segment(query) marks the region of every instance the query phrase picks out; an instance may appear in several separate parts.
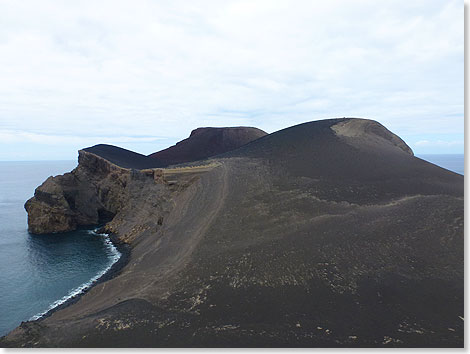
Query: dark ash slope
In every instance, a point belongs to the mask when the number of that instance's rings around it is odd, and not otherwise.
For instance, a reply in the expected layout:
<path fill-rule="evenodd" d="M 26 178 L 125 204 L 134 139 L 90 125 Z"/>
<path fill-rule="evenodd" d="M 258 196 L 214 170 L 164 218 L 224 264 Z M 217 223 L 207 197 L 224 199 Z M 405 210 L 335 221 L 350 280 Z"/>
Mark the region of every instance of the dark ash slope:
<path fill-rule="evenodd" d="M 116 146 L 104 144 L 100 144 L 83 149 L 83 150 L 94 154 L 111 162 L 116 165 L 124 168 L 141 169 L 164 167 L 176 164 L 201 160 L 216 155 L 228 152 L 244 145 L 265 135 L 267 133 L 259 129 L 250 127 L 226 127 L 222 128 L 199 128 L 192 131 L 189 138 L 182 140 L 173 146 L 147 156 L 125 149 Z"/>
<path fill-rule="evenodd" d="M 315 181 L 316 193 L 327 196 L 328 199 L 345 200 L 352 202 L 375 202 L 405 195 L 442 193 L 461 196 L 463 177 L 413 156 L 413 152 L 404 141 L 377 122 L 363 119 L 331 119 L 300 124 L 274 133 L 224 155 L 224 157 L 238 157 L 261 158 L 275 170 L 279 168 L 289 175 L 289 181 L 294 177 L 307 178 Z M 286 188 L 289 182 L 285 179 Z"/>
<path fill-rule="evenodd" d="M 183 140 L 173 146 L 158 152 L 154 153 L 149 156 L 163 162 L 166 165 L 182 163 L 200 160 L 236 149 L 254 140 L 266 135 L 266 132 L 256 128 L 248 127 L 231 127 L 229 128 L 199 128 L 192 131 L 189 138 Z"/>
<path fill-rule="evenodd" d="M 189 169 L 168 171 L 166 177 L 174 182 L 151 185 L 153 178 L 146 180 L 145 175 L 129 178 L 125 191 L 129 199 L 127 209 L 119 211 L 108 227 L 132 247 L 130 260 L 118 276 L 93 288 L 76 303 L 41 321 L 23 324 L 1 341 L 4 346 L 122 346 L 133 347 L 150 346 L 365 347 L 390 346 L 413 347 L 463 347 L 463 264 L 463 177 L 416 158 L 403 141 L 376 122 L 362 119 L 335 119 L 306 123 L 268 135 L 230 153 L 213 159 L 211 169 L 202 173 Z"/>
<path fill-rule="evenodd" d="M 163 166 L 163 163 L 157 159 L 152 159 L 147 156 L 122 148 L 116 146 L 104 144 L 99 144 L 82 150 L 92 153 L 105 159 L 120 167 L 126 168 L 141 169 L 161 167 Z"/>

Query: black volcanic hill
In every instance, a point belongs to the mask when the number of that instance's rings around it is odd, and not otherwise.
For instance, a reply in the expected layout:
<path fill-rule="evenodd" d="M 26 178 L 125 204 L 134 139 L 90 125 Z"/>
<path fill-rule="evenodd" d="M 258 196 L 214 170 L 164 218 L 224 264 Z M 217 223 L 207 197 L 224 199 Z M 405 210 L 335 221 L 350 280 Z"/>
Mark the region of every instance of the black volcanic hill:
<path fill-rule="evenodd" d="M 267 134 L 267 133 L 257 128 L 247 127 L 212 128 L 199 128 L 192 131 L 190 137 L 179 142 L 176 145 L 152 154 L 148 156 L 154 158 L 166 165 L 176 164 L 180 163 L 196 161 L 227 152 L 238 148 Z"/>
<path fill-rule="evenodd" d="M 99 144 L 94 146 L 83 149 L 85 151 L 90 152 L 107 160 L 118 166 L 126 168 L 142 169 L 159 167 L 163 166 L 162 162 L 158 161 L 158 159 L 152 159 L 147 156 L 125 149 L 116 146 L 104 144 Z"/>
<path fill-rule="evenodd" d="M 78 167 L 69 174 L 48 178 L 27 203 L 29 221 L 47 226 L 84 224 L 82 217 L 87 213 L 115 216 L 103 229 L 131 248 L 128 262 L 114 278 L 96 285 L 76 302 L 40 321 L 24 323 L 0 341 L 3 346 L 134 347 L 463 347 L 464 340 L 464 177 L 412 156 L 412 150 L 397 136 L 377 122 L 364 119 L 329 119 L 302 124 L 264 136 L 230 152 L 210 158 L 211 164 L 149 172 L 102 168 L 95 174 L 96 156 L 84 156 Z"/>
<path fill-rule="evenodd" d="M 316 180 L 321 193 L 328 193 L 328 198 L 333 198 L 332 190 L 337 191 L 337 200 L 345 199 L 358 201 L 386 199 L 393 196 L 419 193 L 426 194 L 435 194 L 437 188 L 442 193 L 461 195 L 462 191 L 461 181 L 462 176 L 415 157 L 411 149 L 404 141 L 377 122 L 365 119 L 340 118 L 310 122 L 301 124 L 275 132 L 219 157 L 238 157 L 261 158 L 277 169 L 281 169 L 293 177 L 306 177 Z M 361 189 L 360 194 L 355 188 Z"/>
<path fill-rule="evenodd" d="M 190 137 L 179 142 L 173 146 L 147 156 L 125 149 L 112 145 L 100 144 L 82 150 L 90 152 L 103 158 L 121 167 L 127 168 L 140 169 L 163 167 L 170 165 L 200 160 L 236 149 L 267 134 L 260 129 L 249 127 L 228 127 L 226 128 L 199 128 L 192 131 Z"/>

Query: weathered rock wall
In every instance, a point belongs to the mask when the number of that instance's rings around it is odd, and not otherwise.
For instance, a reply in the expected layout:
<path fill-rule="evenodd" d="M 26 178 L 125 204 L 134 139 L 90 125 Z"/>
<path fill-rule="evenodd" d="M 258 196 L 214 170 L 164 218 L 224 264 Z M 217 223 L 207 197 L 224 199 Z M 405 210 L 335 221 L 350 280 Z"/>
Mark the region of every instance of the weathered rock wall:
<path fill-rule="evenodd" d="M 81 226 L 96 225 L 109 221 L 125 207 L 130 206 L 132 197 L 130 192 L 146 188 L 158 193 L 165 191 L 165 183 L 161 175 L 161 170 L 153 170 L 141 171 L 122 168 L 92 153 L 80 150 L 78 167 L 69 173 L 49 178 L 40 186 L 35 191 L 34 197 L 26 202 L 25 207 L 28 213 L 28 228 L 31 233 L 39 234 L 72 231 Z"/>

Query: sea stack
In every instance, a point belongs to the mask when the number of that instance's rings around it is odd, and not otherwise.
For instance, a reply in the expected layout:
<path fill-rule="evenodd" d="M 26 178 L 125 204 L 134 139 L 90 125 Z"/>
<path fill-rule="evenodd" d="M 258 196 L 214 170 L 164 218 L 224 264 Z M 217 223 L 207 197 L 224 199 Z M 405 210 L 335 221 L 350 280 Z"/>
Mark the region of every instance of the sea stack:
<path fill-rule="evenodd" d="M 188 142 L 150 156 L 163 165 L 192 161 L 183 166 L 132 168 L 85 150 L 80 153 L 80 165 L 74 172 L 46 181 L 29 204 L 30 227 L 53 215 L 58 225 L 106 221 L 105 229 L 130 246 L 129 262 L 115 277 L 95 286 L 75 303 L 38 321 L 24 323 L 0 341 L 6 347 L 413 347 L 462 347 L 464 342 L 464 177 L 415 157 L 405 142 L 376 121 L 344 118 L 308 122 L 257 138 L 229 151 L 217 150 L 218 156 L 187 155 L 186 144 L 214 133 L 209 130 L 194 131 Z M 179 161 L 173 154 L 184 150 Z"/>

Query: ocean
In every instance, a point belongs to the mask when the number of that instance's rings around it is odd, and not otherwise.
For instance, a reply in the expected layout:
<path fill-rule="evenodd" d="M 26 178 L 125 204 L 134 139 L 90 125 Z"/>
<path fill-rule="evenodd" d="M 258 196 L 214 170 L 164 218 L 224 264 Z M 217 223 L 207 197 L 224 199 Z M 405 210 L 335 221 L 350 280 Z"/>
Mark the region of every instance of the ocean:
<path fill-rule="evenodd" d="M 0 336 L 6 334 L 24 321 L 37 318 L 54 307 L 64 302 L 70 297 L 79 293 L 108 270 L 120 257 L 119 251 L 113 246 L 108 237 L 86 229 L 62 234 L 32 235 L 27 232 L 27 215 L 22 205 L 34 194 L 34 189 L 48 177 L 70 171 L 78 164 L 74 161 L 0 162 Z M 419 155 L 418 157 L 427 160 L 457 173 L 464 174 L 464 155 Z"/>
<path fill-rule="evenodd" d="M 459 174 L 464 175 L 464 154 L 425 154 L 421 155 L 417 155 L 417 157 L 435 164 L 439 166 Z"/>
<path fill-rule="evenodd" d="M 36 162 L 0 162 L 0 336 L 6 334 L 24 321 L 37 318 L 55 306 L 59 305 L 72 296 L 79 293 L 108 270 L 114 262 L 118 260 L 120 255 L 107 236 L 98 234 L 91 230 L 80 230 L 63 234 L 32 235 L 27 232 L 27 215 L 23 205 L 34 193 L 34 189 L 48 177 L 52 175 L 62 174 L 71 170 L 78 164 L 73 161 L 38 161 Z"/>

